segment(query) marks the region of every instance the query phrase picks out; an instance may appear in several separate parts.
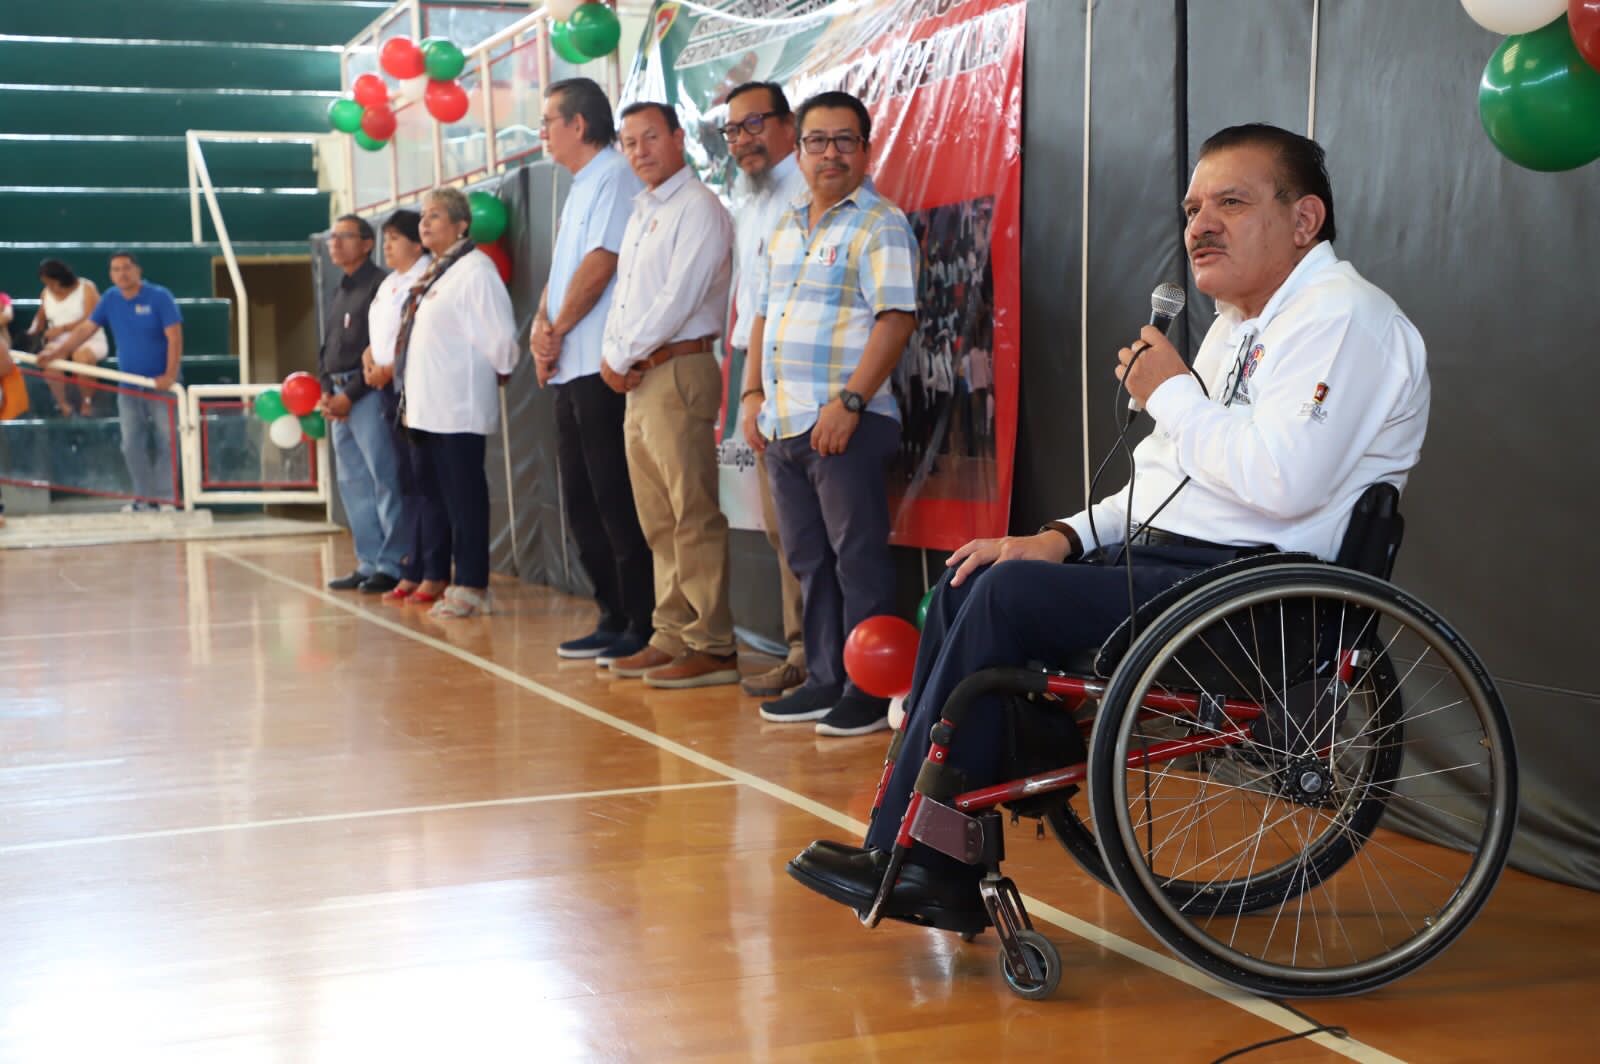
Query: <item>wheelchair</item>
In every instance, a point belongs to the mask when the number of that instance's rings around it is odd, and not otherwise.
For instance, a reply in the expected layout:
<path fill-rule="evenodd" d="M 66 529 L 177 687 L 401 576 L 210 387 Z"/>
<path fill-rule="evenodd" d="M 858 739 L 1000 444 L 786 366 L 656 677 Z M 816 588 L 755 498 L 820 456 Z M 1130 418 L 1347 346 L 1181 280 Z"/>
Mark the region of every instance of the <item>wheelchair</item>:
<path fill-rule="evenodd" d="M 1387 581 L 1404 531 L 1395 488 L 1377 483 L 1360 497 L 1335 562 L 1284 552 L 1245 557 L 1199 573 L 1148 601 L 1092 654 L 1057 667 L 991 668 L 963 679 L 944 706 L 877 895 L 861 922 L 875 927 L 911 844 L 920 843 L 985 870 L 979 890 L 1000 944 L 1000 968 L 1011 990 L 1028 999 L 1048 997 L 1062 978 L 1061 953 L 1031 923 L 1015 885 L 999 871 L 1004 852 L 1001 807 L 1044 823 L 1087 873 L 1118 892 L 1148 930 L 1181 959 L 1231 986 L 1269 997 L 1349 995 L 1384 986 L 1438 956 L 1479 914 L 1504 867 L 1517 816 L 1516 758 L 1509 721 L 1486 668 L 1458 634 L 1434 611 Z M 1031 702 L 1022 712 L 1071 714 L 1083 761 L 969 791 L 945 760 L 975 699 L 994 695 Z M 904 734 L 895 735 L 872 809 L 875 817 Z"/>

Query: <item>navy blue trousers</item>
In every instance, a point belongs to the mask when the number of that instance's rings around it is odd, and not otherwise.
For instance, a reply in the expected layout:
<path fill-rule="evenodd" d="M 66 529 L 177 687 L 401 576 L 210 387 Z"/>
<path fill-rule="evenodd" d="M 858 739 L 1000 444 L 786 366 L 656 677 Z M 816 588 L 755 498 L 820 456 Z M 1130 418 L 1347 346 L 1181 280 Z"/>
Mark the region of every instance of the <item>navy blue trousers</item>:
<path fill-rule="evenodd" d="M 454 562 L 452 583 L 468 589 L 486 590 L 489 582 L 489 496 L 485 470 L 486 436 L 474 433 L 434 433 L 412 429 L 411 434 L 418 451 L 423 493 L 441 505 L 448 520 L 450 552 Z"/>
<path fill-rule="evenodd" d="M 441 498 L 429 494 L 425 489 L 426 476 L 421 449 L 409 430 L 398 423 L 397 398 L 391 387 L 381 390 L 386 420 L 392 429 L 396 459 L 396 468 L 401 507 L 399 538 L 402 552 L 401 578 L 410 582 L 437 581 L 449 582 L 451 571 L 451 538 L 449 521 Z"/>
<path fill-rule="evenodd" d="M 1100 645 L 1129 614 L 1128 575 L 1119 553 L 1114 563 L 1009 561 L 975 571 L 957 588 L 946 573 L 931 600 L 919 646 L 911 694 L 907 697 L 906 735 L 879 810 L 865 841 L 868 847 L 891 850 L 918 774 L 930 748 L 930 730 L 959 681 L 982 669 L 997 666 L 1023 667 L 1031 661 L 1057 666 L 1072 653 Z M 1002 698 L 991 695 L 976 702 L 952 740 L 949 763 L 964 774 L 967 791 L 1004 781 L 1002 758 L 1006 740 Z M 1233 558 L 1234 552 L 1201 548 L 1135 547 L 1134 554 L 1134 599 L 1141 603 L 1189 575 Z M 954 874 L 977 875 L 981 871 L 918 844 L 909 858 L 917 863 Z"/>

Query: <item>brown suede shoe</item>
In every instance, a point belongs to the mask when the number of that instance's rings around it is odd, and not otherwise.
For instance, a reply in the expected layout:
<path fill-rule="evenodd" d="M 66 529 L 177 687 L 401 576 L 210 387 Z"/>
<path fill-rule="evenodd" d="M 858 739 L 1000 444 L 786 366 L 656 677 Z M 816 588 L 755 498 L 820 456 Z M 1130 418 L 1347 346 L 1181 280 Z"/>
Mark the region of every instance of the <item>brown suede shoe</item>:
<path fill-rule="evenodd" d="M 613 675 L 628 678 L 636 678 L 644 676 L 650 670 L 670 664 L 675 660 L 672 656 L 653 646 L 648 645 L 639 652 L 612 662 L 611 671 Z"/>
<path fill-rule="evenodd" d="M 802 685 L 805 681 L 806 675 L 804 670 L 790 662 L 784 662 L 771 669 L 744 677 L 741 682 L 742 691 L 750 696 L 773 698 L 781 695 Z"/>
<path fill-rule="evenodd" d="M 736 654 L 714 655 L 703 652 L 689 651 L 673 659 L 671 663 L 651 670 L 644 675 L 644 681 L 647 686 L 672 689 L 699 687 L 735 683 L 739 681 Z"/>

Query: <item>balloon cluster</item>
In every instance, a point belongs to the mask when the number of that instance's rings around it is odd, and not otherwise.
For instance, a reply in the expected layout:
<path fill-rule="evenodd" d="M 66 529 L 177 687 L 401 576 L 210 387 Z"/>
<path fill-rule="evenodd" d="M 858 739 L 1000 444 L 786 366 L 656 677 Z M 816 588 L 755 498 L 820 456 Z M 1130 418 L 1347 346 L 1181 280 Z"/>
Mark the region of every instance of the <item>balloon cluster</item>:
<path fill-rule="evenodd" d="M 1528 169 L 1545 172 L 1570 170 L 1600 159 L 1600 0 L 1461 0 L 1468 15 L 1491 32 L 1509 35 L 1494 52 L 1483 72 L 1478 95 L 1479 115 L 1488 138 L 1507 159 Z"/>
<path fill-rule="evenodd" d="M 318 379 L 305 371 L 290 373 L 280 388 L 257 394 L 253 407 L 256 417 L 268 425 L 268 434 L 272 443 L 281 450 L 288 450 L 300 444 L 303 439 L 320 440 L 326 435 L 326 421 L 317 407 L 323 393 Z"/>
<path fill-rule="evenodd" d="M 512 262 L 509 251 L 501 241 L 509 221 L 508 211 L 503 201 L 493 194 L 485 191 L 472 191 L 468 196 L 470 215 L 469 237 L 479 249 L 493 261 L 503 282 L 509 286 L 512 275 Z"/>
<path fill-rule="evenodd" d="M 471 105 L 467 94 L 457 80 L 467 60 L 460 48 L 447 39 L 429 37 L 419 44 L 401 36 L 386 41 L 378 53 L 381 69 L 399 82 L 399 91 L 392 95 L 385 79 L 374 73 L 362 74 L 353 81 L 351 96 L 337 99 L 329 106 L 329 124 L 334 130 L 351 134 L 359 146 L 369 151 L 380 151 L 394 135 L 398 122 L 392 102 L 396 100 L 402 105 L 421 99 L 430 115 L 445 125 L 462 120 Z"/>
<path fill-rule="evenodd" d="M 615 12 L 604 3 L 575 0 L 548 0 L 545 7 L 552 20 L 549 33 L 551 49 L 570 64 L 581 64 L 607 55 L 615 50 L 620 39 L 621 27 Z"/>

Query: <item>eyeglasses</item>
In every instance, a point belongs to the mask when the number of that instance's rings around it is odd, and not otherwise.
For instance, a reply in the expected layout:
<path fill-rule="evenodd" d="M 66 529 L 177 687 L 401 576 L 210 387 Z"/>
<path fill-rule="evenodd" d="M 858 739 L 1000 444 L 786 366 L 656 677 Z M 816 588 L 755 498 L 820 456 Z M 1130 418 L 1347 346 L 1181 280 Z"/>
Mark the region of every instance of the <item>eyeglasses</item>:
<path fill-rule="evenodd" d="M 327 239 L 330 241 L 345 240 L 356 240 L 365 239 L 358 233 L 350 233 L 332 232 Z"/>
<path fill-rule="evenodd" d="M 832 136 L 821 134 L 810 134 L 800 138 L 800 143 L 807 154 L 820 155 L 826 152 L 828 145 L 832 144 L 839 154 L 844 155 L 854 154 L 860 146 L 866 143 L 865 138 L 853 133 L 840 133 Z"/>
<path fill-rule="evenodd" d="M 780 116 L 778 111 L 767 111 L 769 112 L 753 113 L 736 123 L 731 123 L 722 127 L 720 131 L 726 140 L 731 142 L 737 139 L 741 131 L 747 135 L 754 136 L 759 135 L 763 130 L 766 119 Z"/>
<path fill-rule="evenodd" d="M 538 127 L 542 132 L 548 130 L 554 122 L 559 120 L 565 122 L 565 118 L 559 119 L 554 119 L 542 116 Z"/>

